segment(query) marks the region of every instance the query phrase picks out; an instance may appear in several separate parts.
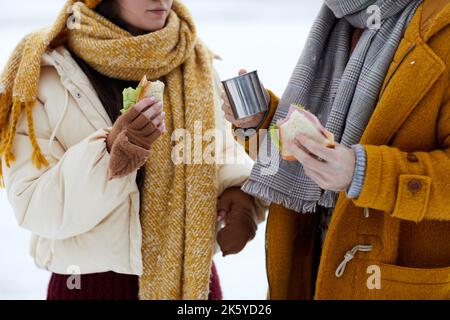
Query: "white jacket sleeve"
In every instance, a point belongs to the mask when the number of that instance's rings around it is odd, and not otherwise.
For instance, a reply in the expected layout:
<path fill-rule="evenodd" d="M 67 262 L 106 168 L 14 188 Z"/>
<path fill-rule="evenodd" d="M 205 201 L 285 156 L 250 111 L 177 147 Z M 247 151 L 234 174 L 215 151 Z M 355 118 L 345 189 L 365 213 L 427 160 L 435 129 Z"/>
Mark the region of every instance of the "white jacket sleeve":
<path fill-rule="evenodd" d="M 216 73 L 215 91 L 216 101 L 216 123 L 218 131 L 222 133 L 222 145 L 218 148 L 222 153 L 221 157 L 219 157 L 219 169 L 218 173 L 219 189 L 219 195 L 228 188 L 235 187 L 241 187 L 248 179 L 253 168 L 254 162 L 246 152 L 242 145 L 235 140 L 232 131 L 232 126 L 225 118 L 222 109 L 223 102 L 221 98 L 221 85 L 218 74 Z M 256 198 L 255 200 L 258 211 L 258 218 L 259 222 L 264 221 L 269 204 Z"/>
<path fill-rule="evenodd" d="M 30 142 L 25 118 L 23 114 L 19 121 L 13 148 L 16 159 L 9 168 L 3 163 L 4 175 L 8 198 L 14 210 L 19 225 L 37 235 L 50 239 L 64 239 L 88 232 L 103 220 L 114 210 L 123 205 L 128 205 L 128 198 L 131 192 L 138 192 L 135 181 L 136 172 L 124 178 L 107 181 L 107 171 L 109 159 L 105 141 L 109 128 L 99 130 L 66 150 L 56 139 L 52 145 L 52 153 L 49 149 L 50 131 L 43 104 L 38 102 L 33 110 L 36 134 L 43 154 L 51 165 L 38 170 L 31 161 L 32 148 Z M 59 160 L 51 155 L 56 153 L 60 155 Z"/>

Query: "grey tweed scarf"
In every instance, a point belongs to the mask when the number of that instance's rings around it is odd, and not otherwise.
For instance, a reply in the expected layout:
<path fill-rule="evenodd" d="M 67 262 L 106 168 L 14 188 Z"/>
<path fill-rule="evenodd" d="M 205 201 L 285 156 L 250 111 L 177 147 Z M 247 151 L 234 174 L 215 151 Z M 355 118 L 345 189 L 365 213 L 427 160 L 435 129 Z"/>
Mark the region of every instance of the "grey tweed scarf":
<path fill-rule="evenodd" d="M 325 0 L 311 31 L 304 50 L 294 71 L 287 88 L 283 95 L 272 123 L 287 116 L 289 106 L 293 103 L 300 104 L 316 115 L 329 131 L 335 134 L 336 141 L 348 147 L 359 142 L 378 101 L 381 88 L 396 50 L 411 19 L 422 0 Z M 298 212 L 315 212 L 318 206 L 334 209 L 339 193 L 322 189 L 305 174 L 301 164 L 282 160 L 277 148 L 268 134 L 261 146 L 257 162 L 248 181 L 242 189 L 246 192 L 267 201 L 276 203 Z M 350 46 L 354 28 L 365 30 L 354 50 L 350 56 Z"/>

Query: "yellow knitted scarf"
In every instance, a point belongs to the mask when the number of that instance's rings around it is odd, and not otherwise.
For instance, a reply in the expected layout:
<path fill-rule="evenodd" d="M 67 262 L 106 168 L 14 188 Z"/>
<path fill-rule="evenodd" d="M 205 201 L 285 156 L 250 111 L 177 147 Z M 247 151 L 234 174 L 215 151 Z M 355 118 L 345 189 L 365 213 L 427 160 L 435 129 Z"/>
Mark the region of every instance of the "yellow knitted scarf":
<path fill-rule="evenodd" d="M 101 1 L 85 1 L 85 3 L 69 0 L 62 11 L 53 27 L 28 35 L 17 47 L 0 79 L 0 154 L 8 166 L 15 160 L 11 150 L 18 119 L 24 108 L 27 115 L 30 139 L 33 146 L 32 160 L 38 168 L 49 163 L 42 155 L 34 133 L 32 111 L 37 95 L 41 57 L 51 42 L 65 30 L 68 34 L 67 46 L 100 73 L 113 78 L 138 81 L 144 75 L 153 80 L 159 79 L 165 82 L 164 107 L 169 134 L 162 137 L 153 145 L 151 157 L 145 165 L 146 176 L 141 201 L 142 247 L 144 273 L 140 279 L 140 299 L 207 299 L 208 295 L 215 233 L 217 185 L 216 165 L 212 164 L 175 165 L 171 158 L 172 152 L 171 133 L 177 129 L 185 129 L 193 138 L 195 125 L 200 123 L 204 130 L 215 129 L 215 114 L 213 90 L 212 53 L 196 38 L 196 30 L 189 12 L 179 1 L 175 0 L 166 25 L 161 31 L 134 37 L 92 10 Z M 67 31 L 66 24 L 69 12 L 78 13 L 79 26 Z M 212 146 L 210 142 L 201 140 L 191 152 L 200 152 Z"/>

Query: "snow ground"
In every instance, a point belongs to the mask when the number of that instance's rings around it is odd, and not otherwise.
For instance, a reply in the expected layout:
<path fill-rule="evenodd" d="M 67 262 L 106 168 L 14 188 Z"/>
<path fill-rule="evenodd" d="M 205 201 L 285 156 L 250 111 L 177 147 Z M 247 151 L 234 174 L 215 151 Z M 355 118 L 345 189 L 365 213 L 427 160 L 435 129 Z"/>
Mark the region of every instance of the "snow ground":
<path fill-rule="evenodd" d="M 184 0 L 196 19 L 200 36 L 223 60 L 216 63 L 216 67 L 223 79 L 235 76 L 240 68 L 257 69 L 264 84 L 275 92 L 281 94 L 288 80 L 302 49 L 308 30 L 322 2 L 315 0 L 280 0 L 276 1 L 262 0 Z M 29 232 L 18 227 L 4 190 L 0 190 L 0 299 L 44 299 L 49 275 L 48 272 L 37 269 L 28 254 Z M 265 270 L 264 235 L 265 225 L 261 225 L 255 240 L 239 255 L 225 258 L 217 256 L 216 260 L 221 278 L 225 299 L 265 299 L 267 284 Z M 10 53 L 20 38 L 26 33 L 51 23 L 63 4 L 64 0 L 19 0 L 20 6 L 16 1 L 0 0 L 0 67 L 5 64 Z"/>

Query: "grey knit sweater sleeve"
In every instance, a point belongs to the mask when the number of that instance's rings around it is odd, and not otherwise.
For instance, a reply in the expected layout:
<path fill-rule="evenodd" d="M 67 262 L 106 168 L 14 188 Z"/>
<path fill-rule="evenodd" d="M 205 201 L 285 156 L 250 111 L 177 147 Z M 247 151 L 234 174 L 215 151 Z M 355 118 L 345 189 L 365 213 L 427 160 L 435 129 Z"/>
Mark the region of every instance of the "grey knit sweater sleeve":
<path fill-rule="evenodd" d="M 346 193 L 349 199 L 357 199 L 362 191 L 365 179 L 366 163 L 366 151 L 363 145 L 357 144 L 359 145 L 353 145 L 352 148 L 355 152 L 356 156 L 356 161 L 354 173 L 351 185 L 350 186 Z"/>

